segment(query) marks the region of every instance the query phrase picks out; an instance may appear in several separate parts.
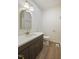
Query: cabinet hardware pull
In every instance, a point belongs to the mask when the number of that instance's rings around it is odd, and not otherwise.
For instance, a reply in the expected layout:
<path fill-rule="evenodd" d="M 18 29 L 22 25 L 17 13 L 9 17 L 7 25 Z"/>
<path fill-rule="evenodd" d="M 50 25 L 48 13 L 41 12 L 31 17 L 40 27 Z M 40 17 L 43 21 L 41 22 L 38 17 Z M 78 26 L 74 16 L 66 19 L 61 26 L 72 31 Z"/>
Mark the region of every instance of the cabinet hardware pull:
<path fill-rule="evenodd" d="M 22 55 L 18 55 L 20 58 L 24 59 L 24 56 Z"/>

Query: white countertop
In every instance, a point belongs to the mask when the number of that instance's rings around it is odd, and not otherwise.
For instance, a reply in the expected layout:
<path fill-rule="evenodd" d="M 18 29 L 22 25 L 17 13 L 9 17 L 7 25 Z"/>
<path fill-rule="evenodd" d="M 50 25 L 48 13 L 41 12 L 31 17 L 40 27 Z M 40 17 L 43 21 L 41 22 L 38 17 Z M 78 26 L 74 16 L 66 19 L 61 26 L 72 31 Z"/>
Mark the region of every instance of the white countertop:
<path fill-rule="evenodd" d="M 28 35 L 25 34 L 24 31 L 20 31 L 19 35 L 18 36 L 18 47 L 19 47 L 28 42 L 39 36 L 43 34 L 42 32 L 37 32 L 31 33 Z"/>

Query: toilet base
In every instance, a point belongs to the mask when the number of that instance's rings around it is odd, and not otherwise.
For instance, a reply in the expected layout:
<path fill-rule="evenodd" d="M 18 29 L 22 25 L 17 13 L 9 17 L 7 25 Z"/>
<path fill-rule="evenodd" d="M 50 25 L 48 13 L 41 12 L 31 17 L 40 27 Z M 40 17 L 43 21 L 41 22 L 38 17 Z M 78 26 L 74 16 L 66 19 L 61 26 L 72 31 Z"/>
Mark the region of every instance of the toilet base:
<path fill-rule="evenodd" d="M 49 46 L 49 40 L 45 40 L 44 38 L 43 44 L 47 46 Z"/>

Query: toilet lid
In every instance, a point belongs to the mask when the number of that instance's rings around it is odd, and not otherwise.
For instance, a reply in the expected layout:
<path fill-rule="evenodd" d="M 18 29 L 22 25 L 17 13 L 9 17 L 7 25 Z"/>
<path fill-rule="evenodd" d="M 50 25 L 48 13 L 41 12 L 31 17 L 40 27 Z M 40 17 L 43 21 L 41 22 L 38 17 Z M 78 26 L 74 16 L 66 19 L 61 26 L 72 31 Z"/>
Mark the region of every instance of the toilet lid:
<path fill-rule="evenodd" d="M 45 39 L 49 39 L 51 37 L 47 36 L 44 36 Z"/>

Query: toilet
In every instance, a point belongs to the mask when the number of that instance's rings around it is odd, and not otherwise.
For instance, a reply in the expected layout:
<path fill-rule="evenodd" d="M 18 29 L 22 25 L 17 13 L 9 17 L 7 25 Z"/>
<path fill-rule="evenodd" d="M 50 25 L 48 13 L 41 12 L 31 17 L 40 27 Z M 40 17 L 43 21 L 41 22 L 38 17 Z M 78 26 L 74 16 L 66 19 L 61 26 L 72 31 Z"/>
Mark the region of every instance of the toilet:
<path fill-rule="evenodd" d="M 49 46 L 49 42 L 50 36 L 44 35 L 44 40 L 43 44 L 47 46 Z"/>

